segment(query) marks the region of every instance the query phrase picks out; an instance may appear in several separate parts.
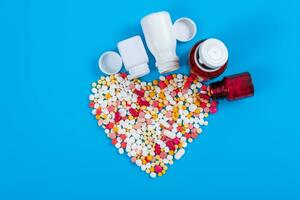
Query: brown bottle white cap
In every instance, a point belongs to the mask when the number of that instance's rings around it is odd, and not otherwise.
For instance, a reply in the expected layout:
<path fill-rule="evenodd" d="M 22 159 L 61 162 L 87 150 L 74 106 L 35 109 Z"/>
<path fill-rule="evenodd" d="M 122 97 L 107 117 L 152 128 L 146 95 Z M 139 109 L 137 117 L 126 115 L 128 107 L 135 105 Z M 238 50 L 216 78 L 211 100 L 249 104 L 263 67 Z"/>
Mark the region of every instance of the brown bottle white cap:
<path fill-rule="evenodd" d="M 221 41 L 217 39 L 212 38 L 206 40 L 200 44 L 198 53 L 199 55 L 199 62 L 203 64 L 209 68 L 214 69 L 220 68 L 222 66 L 227 62 L 228 58 L 228 51 L 224 43 Z"/>

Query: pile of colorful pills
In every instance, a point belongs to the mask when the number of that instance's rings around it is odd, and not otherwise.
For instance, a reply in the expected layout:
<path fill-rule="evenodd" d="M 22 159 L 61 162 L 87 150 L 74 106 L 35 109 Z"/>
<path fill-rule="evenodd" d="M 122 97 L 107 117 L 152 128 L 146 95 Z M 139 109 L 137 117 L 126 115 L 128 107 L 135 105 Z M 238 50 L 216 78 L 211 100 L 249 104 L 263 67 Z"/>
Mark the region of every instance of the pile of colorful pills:
<path fill-rule="evenodd" d="M 178 160 L 184 155 L 186 146 L 195 139 L 202 131 L 201 126 L 209 125 L 206 119 L 210 113 L 215 113 L 217 110 L 217 102 L 212 101 L 208 93 L 207 86 L 202 84 L 197 76 L 187 76 L 180 74 L 176 74 L 164 76 L 160 76 L 159 80 L 155 80 L 151 82 L 141 82 L 139 79 L 129 80 L 125 73 L 102 77 L 96 82 L 92 84 L 92 93 L 89 97 L 90 102 L 89 105 L 92 110 L 92 113 L 98 121 L 98 125 L 103 127 L 107 136 L 111 139 L 111 143 L 117 148 L 120 154 L 126 153 L 131 159 L 131 161 L 152 177 L 161 176 L 166 173 L 168 166 L 173 164 L 174 160 Z"/>

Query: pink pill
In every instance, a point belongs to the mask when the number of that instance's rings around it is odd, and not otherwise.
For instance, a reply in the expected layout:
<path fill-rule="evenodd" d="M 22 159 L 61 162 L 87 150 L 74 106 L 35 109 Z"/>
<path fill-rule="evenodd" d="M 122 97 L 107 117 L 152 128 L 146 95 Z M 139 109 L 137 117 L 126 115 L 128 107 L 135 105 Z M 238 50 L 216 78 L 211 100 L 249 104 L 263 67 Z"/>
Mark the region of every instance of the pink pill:
<path fill-rule="evenodd" d="M 145 118 L 138 118 L 138 122 L 142 122 L 141 123 L 145 122 Z"/>
<path fill-rule="evenodd" d="M 197 129 L 196 128 L 192 128 L 191 131 L 192 133 L 196 133 L 197 131 Z"/>
<path fill-rule="evenodd" d="M 139 117 L 143 118 L 145 115 L 145 113 L 144 112 L 140 112 L 139 115 Z"/>
<path fill-rule="evenodd" d="M 162 152 L 161 151 L 160 156 L 162 159 L 166 158 L 167 154 L 166 156 L 166 152 Z"/>
<path fill-rule="evenodd" d="M 159 103 L 158 101 L 153 101 L 153 104 L 151 104 L 155 107 L 158 107 Z"/>
<path fill-rule="evenodd" d="M 172 91 L 171 94 L 172 97 L 175 97 L 176 96 L 176 92 L 174 91 Z"/>
<path fill-rule="evenodd" d="M 146 123 L 149 125 L 152 124 L 152 120 L 151 119 L 147 119 Z"/>
<path fill-rule="evenodd" d="M 114 106 L 110 106 L 107 108 L 109 112 L 113 112 L 114 110 Z"/>
<path fill-rule="evenodd" d="M 136 157 L 132 157 L 131 160 L 131 162 L 135 163 L 136 161 Z"/>
<path fill-rule="evenodd" d="M 189 90 L 185 88 L 183 89 L 182 90 L 182 94 L 186 94 L 188 91 Z"/>
<path fill-rule="evenodd" d="M 103 120 L 101 119 L 99 119 L 98 122 L 98 126 L 101 126 L 103 124 Z"/>
<path fill-rule="evenodd" d="M 193 127 L 193 125 L 191 124 L 189 124 L 189 129 L 192 129 Z"/>
<path fill-rule="evenodd" d="M 135 88 L 135 84 L 133 83 L 132 82 L 129 86 L 130 89 L 134 89 Z"/>
<path fill-rule="evenodd" d="M 141 124 L 139 123 L 138 123 L 134 125 L 134 129 L 138 129 L 141 128 Z"/>
<path fill-rule="evenodd" d="M 116 138 L 116 134 L 115 133 L 111 133 L 110 135 L 109 133 L 109 138 L 111 139 L 115 139 Z"/>
<path fill-rule="evenodd" d="M 167 118 L 171 118 L 172 117 L 172 113 L 168 111 L 169 112 L 165 112 L 167 113 L 165 114 Z"/>

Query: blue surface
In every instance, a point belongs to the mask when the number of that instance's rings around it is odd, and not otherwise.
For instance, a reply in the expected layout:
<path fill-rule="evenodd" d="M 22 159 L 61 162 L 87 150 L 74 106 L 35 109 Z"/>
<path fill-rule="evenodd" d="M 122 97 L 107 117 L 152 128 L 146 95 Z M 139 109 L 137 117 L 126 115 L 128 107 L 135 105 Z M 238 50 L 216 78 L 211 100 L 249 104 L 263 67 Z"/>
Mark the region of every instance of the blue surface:
<path fill-rule="evenodd" d="M 0 64 L 1 68 L 0 175 L 0 199 L 102 199 L 107 198 L 116 199 L 181 198 L 196 199 L 300 199 L 300 152 L 299 109 L 297 104 L 299 100 L 299 65 L 296 60 L 299 56 L 299 6 L 295 1 L 218 1 L 147 1 L 143 0 L 129 1 L 18 1 L 0 0 Z M 186 155 L 172 166 L 164 177 L 153 180 L 129 162 L 127 157 L 118 155 L 94 120 L 87 105 L 91 82 L 95 81 L 101 74 L 97 66 L 98 55 L 107 50 L 116 50 L 116 42 L 142 32 L 138 21 L 145 15 L 158 10 L 168 10 L 174 19 L 184 16 L 194 19 L 198 26 L 198 34 L 193 41 L 178 45 L 178 52 L 183 66 L 179 72 L 188 72 L 185 62 L 188 51 L 197 40 L 209 37 L 217 37 L 224 41 L 228 47 L 230 55 L 229 67 L 224 75 L 247 71 L 252 74 L 255 85 L 255 97 L 230 103 L 223 100 L 219 106 L 219 112 L 209 118 L 209 126 L 205 128 L 203 135 L 189 146 Z M 151 74 L 142 79 L 151 80 L 158 77 L 151 58 Z"/>

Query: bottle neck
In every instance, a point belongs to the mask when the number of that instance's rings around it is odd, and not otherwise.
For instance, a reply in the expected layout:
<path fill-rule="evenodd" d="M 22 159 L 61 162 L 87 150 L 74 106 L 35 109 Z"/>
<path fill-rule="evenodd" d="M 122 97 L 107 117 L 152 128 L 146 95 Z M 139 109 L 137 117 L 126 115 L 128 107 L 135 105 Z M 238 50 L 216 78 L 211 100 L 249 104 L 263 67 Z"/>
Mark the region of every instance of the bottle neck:
<path fill-rule="evenodd" d="M 209 85 L 209 90 L 212 98 L 215 99 L 222 99 L 226 97 L 227 95 L 227 91 L 225 87 L 224 81 L 222 80 L 223 81 L 218 81 L 214 82 Z"/>

